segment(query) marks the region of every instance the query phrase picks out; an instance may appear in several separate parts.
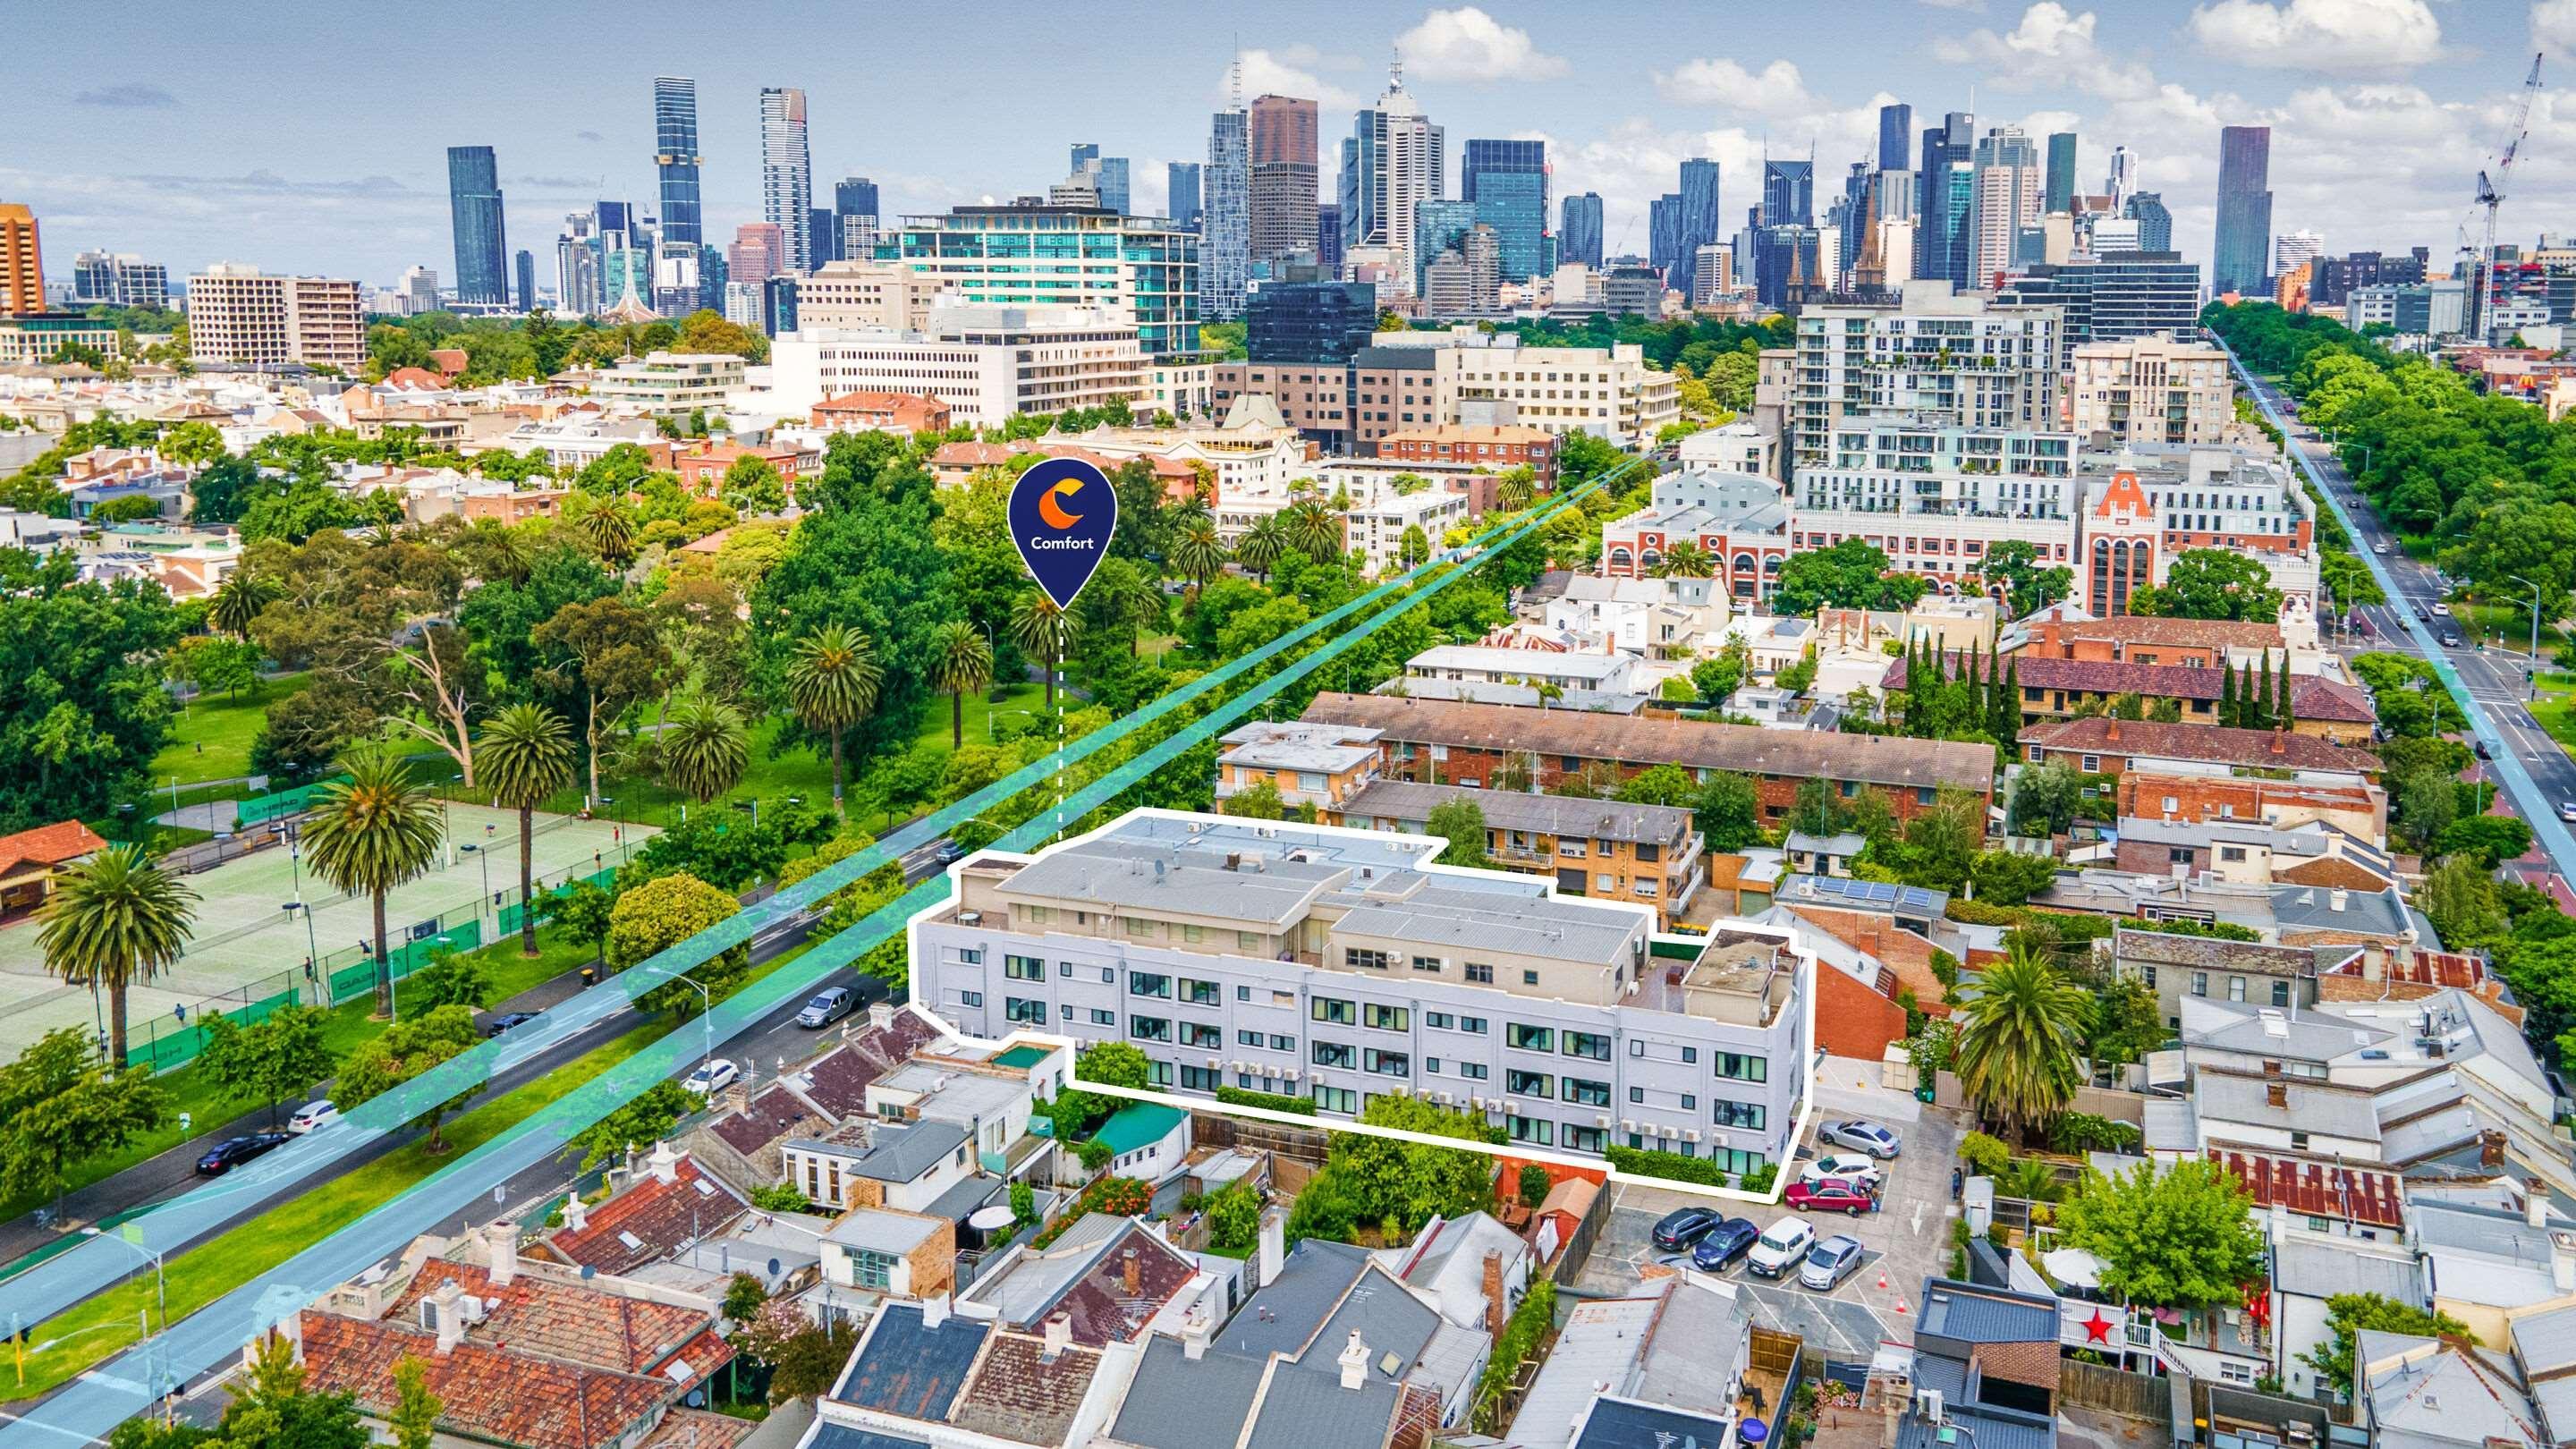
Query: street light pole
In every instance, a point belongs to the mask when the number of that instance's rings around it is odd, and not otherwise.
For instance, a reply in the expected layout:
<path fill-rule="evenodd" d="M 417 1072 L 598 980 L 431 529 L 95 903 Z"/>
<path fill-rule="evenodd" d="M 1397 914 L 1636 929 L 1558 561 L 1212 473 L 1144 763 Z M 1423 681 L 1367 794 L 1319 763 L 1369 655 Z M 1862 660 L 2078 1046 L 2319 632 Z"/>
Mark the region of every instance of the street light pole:
<path fill-rule="evenodd" d="M 2537 700 L 2538 644 L 2542 591 L 2540 585 L 2520 576 L 2508 576 L 2511 581 L 2521 583 L 2532 590 L 2531 607 L 2530 662 L 2527 681 L 2530 699 Z"/>

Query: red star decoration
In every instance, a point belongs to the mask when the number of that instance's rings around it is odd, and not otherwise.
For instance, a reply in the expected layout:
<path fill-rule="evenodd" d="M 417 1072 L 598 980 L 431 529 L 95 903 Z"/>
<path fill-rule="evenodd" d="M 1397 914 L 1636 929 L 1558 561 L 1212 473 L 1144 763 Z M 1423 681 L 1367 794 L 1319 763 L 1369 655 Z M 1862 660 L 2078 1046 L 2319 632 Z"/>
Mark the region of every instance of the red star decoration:
<path fill-rule="evenodd" d="M 2092 1317 L 2081 1325 L 2087 1333 L 2089 1342 L 2108 1343 L 2110 1331 L 2115 1325 L 2113 1321 L 2106 1319 L 2097 1306 L 2093 1312 Z"/>

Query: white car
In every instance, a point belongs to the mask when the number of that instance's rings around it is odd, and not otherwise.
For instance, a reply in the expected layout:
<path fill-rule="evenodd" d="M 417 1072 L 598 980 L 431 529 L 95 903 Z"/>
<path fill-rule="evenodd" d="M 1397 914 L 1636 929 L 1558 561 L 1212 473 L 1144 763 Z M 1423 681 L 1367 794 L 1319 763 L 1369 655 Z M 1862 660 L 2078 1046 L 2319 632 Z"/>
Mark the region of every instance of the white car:
<path fill-rule="evenodd" d="M 686 1089 L 701 1096 L 710 1096 L 732 1084 L 739 1076 L 739 1068 L 727 1058 L 711 1058 L 703 1064 L 682 1083 Z"/>
<path fill-rule="evenodd" d="M 1778 1278 L 1799 1266 L 1816 1240 L 1816 1232 L 1803 1218 L 1789 1217 L 1776 1222 L 1759 1237 L 1747 1254 L 1746 1262 L 1751 1272 L 1766 1278 Z"/>
<path fill-rule="evenodd" d="M 2558 808 L 2559 817 L 2564 822 L 2576 824 L 2576 801 L 2561 801 Z"/>
<path fill-rule="evenodd" d="M 1855 1182 L 1874 1188 L 1883 1175 L 1877 1161 L 1861 1153 L 1826 1153 L 1801 1165 L 1799 1176 L 1802 1181 L 1813 1182 L 1828 1179 L 1836 1179 Z"/>
<path fill-rule="evenodd" d="M 2430 606 L 2430 612 L 2436 616 L 2443 617 L 2449 617 L 2452 613 L 2446 602 L 2435 601 Z"/>
<path fill-rule="evenodd" d="M 2391 545 L 2383 540 L 2372 545 L 2374 554 L 2387 557 L 2391 552 Z"/>
<path fill-rule="evenodd" d="M 298 1108 L 288 1119 L 285 1129 L 288 1133 L 298 1135 L 307 1134 L 338 1120 L 341 1115 L 333 1102 L 327 1099 L 308 1103 Z"/>

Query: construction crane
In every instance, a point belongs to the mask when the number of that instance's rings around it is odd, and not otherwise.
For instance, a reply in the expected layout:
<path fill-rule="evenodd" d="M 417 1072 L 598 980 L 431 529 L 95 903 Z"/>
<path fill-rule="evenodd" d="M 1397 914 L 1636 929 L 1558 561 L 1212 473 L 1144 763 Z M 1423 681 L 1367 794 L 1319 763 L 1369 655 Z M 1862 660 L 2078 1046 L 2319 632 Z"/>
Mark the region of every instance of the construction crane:
<path fill-rule="evenodd" d="M 2541 84 L 2542 55 L 2537 53 L 2522 88 L 2513 123 L 2492 173 L 2480 170 L 2474 206 L 2484 210 L 2481 242 L 2471 257 L 2464 329 L 2471 338 L 2484 342 L 2492 288 L 2493 263 L 2499 208 L 2521 144 L 2527 139 L 2529 118 Z"/>

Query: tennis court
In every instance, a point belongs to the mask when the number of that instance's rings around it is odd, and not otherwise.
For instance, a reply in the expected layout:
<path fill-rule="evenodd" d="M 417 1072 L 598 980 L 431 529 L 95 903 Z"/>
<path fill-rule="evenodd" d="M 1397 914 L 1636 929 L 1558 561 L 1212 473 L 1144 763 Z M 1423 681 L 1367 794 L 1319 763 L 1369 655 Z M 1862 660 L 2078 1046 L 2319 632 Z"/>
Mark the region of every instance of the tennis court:
<path fill-rule="evenodd" d="M 172 971 L 128 991 L 129 1032 L 139 1039 L 155 1023 L 176 1027 L 181 1006 L 192 1025 L 203 1006 L 235 1009 L 293 987 L 318 1000 L 305 967 L 317 950 L 327 969 L 373 941 L 372 907 L 367 897 L 343 897 L 305 869 L 292 851 L 272 847 L 186 878 L 199 897 L 191 945 Z M 410 942 L 417 927 L 470 929 L 480 915 L 479 941 L 497 936 L 494 895 L 515 903 L 519 871 L 517 815 L 483 806 L 452 803 L 445 808 L 452 845 L 441 852 L 438 870 L 393 892 L 387 901 L 387 935 L 396 947 Z M 48 1031 L 74 1025 L 94 1028 L 104 1017 L 87 988 L 64 985 L 46 972 L 34 919 L 0 930 L 0 1060 L 10 1059 Z M 540 815 L 532 849 L 540 891 L 565 877 L 613 867 L 653 829 L 629 823 Z M 310 904 L 311 921 L 285 907 L 298 898 Z"/>

